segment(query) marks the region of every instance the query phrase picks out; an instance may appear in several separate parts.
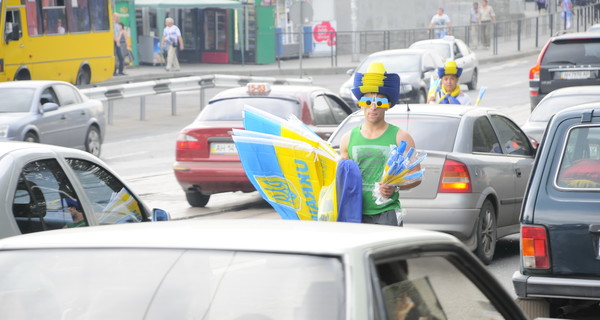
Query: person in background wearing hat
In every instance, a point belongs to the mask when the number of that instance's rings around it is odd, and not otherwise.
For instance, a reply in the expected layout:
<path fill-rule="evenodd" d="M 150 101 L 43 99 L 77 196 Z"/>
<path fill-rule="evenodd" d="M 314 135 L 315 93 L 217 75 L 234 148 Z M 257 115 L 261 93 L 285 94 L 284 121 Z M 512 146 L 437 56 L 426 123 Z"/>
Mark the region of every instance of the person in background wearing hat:
<path fill-rule="evenodd" d="M 438 75 L 441 80 L 441 86 L 437 92 L 434 95 L 429 97 L 427 103 L 452 104 L 471 105 L 471 98 L 465 93 L 460 91 L 460 86 L 458 82 L 463 69 L 458 67 L 455 61 L 447 61 L 444 67 L 438 68 Z"/>
<path fill-rule="evenodd" d="M 379 190 L 382 196 L 393 200 L 380 205 L 376 204 L 373 195 L 373 190 L 376 184 L 381 180 L 385 164 L 388 158 L 391 145 L 397 146 L 402 141 L 407 142 L 407 149 L 416 147 L 414 141 L 409 133 L 385 121 L 385 114 L 387 110 L 395 105 L 399 98 L 400 78 L 396 73 L 387 73 L 383 64 L 375 61 L 369 65 L 367 72 L 356 74 L 352 91 L 355 97 L 359 100 L 358 105 L 362 109 L 365 119 L 363 124 L 354 128 L 343 136 L 340 148 L 341 159 L 350 159 L 358 163 L 362 177 L 362 191 L 363 199 L 362 222 L 365 223 L 401 226 L 402 222 L 397 215 L 400 210 L 400 204 L 396 187 L 385 185 L 379 185 Z M 417 186 L 421 181 L 400 187 L 400 189 L 409 189 Z M 419 165 L 412 170 L 415 171 L 421 170 Z"/>
<path fill-rule="evenodd" d="M 70 198 L 64 198 L 64 202 L 72 219 L 72 222 L 65 225 L 64 228 L 73 228 L 78 227 L 87 226 L 87 223 L 82 212 L 83 211 L 78 201 Z"/>

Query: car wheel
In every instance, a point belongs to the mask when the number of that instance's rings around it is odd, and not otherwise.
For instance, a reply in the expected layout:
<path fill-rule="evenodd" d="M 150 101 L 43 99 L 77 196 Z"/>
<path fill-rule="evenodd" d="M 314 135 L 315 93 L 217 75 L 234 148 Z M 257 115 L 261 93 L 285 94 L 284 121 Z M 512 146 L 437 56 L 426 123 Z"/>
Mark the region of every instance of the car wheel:
<path fill-rule="evenodd" d="M 481 209 L 480 212 L 476 230 L 477 241 L 476 254 L 484 264 L 488 265 L 492 260 L 494 255 L 497 238 L 496 227 L 496 214 L 494 206 L 490 200 L 485 200 Z"/>
<path fill-rule="evenodd" d="M 208 202 L 210 198 L 210 195 L 205 195 L 198 191 L 192 191 L 190 192 L 186 192 L 186 198 L 189 204 L 193 207 L 205 207 Z"/>
<path fill-rule="evenodd" d="M 101 156 L 100 155 L 101 149 L 101 142 L 99 130 L 96 126 L 91 126 L 88 130 L 86 137 L 85 144 L 85 151 L 86 151 L 97 157 Z"/>
<path fill-rule="evenodd" d="M 516 303 L 530 319 L 539 318 L 550 318 L 550 304 L 546 300 L 540 299 L 528 299 L 516 298 L 515 301 Z"/>
<path fill-rule="evenodd" d="M 76 85 L 85 85 L 90 84 L 91 77 L 89 71 L 83 68 L 79 70 L 76 80 Z"/>
<path fill-rule="evenodd" d="M 39 143 L 39 138 L 35 133 L 30 131 L 31 132 L 27 132 L 24 138 L 24 141 L 27 142 Z"/>
<path fill-rule="evenodd" d="M 473 74 L 471 80 L 471 82 L 467 83 L 467 85 L 469 90 L 473 90 L 477 88 L 478 74 L 478 73 L 477 69 L 474 69 Z"/>

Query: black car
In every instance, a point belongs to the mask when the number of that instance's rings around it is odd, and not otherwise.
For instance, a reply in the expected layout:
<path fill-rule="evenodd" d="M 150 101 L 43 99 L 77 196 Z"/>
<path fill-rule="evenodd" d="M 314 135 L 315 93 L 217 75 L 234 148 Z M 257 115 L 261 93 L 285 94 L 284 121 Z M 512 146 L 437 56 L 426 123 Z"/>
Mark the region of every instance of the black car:
<path fill-rule="evenodd" d="M 560 88 L 573 86 L 590 85 L 600 85 L 600 33 L 583 32 L 567 34 L 551 38 L 546 44 L 539 54 L 536 65 L 530 69 L 529 76 L 530 103 L 532 111 L 547 93 Z"/>
<path fill-rule="evenodd" d="M 363 60 L 356 69 L 351 69 L 347 71 L 351 76 L 340 88 L 340 96 L 351 105 L 356 106 L 357 102 L 351 91 L 353 84 L 355 73 L 365 73 L 371 62 L 379 62 L 383 63 L 388 73 L 397 73 L 400 77 L 401 82 L 399 102 L 425 103 L 427 99 L 427 94 L 431 78 L 437 78 L 437 68 L 444 66 L 444 59 L 436 52 L 432 50 L 420 49 L 397 49 L 393 50 L 386 50 L 373 53 Z"/>
<path fill-rule="evenodd" d="M 572 318 L 572 312 L 589 312 L 597 317 L 600 312 L 598 305 L 600 298 L 600 186 L 600 103 L 594 102 L 571 107 L 558 112 L 550 121 L 540 145 L 525 195 L 520 216 L 521 230 L 521 268 L 513 276 L 513 283 L 520 304 L 530 317 Z"/>

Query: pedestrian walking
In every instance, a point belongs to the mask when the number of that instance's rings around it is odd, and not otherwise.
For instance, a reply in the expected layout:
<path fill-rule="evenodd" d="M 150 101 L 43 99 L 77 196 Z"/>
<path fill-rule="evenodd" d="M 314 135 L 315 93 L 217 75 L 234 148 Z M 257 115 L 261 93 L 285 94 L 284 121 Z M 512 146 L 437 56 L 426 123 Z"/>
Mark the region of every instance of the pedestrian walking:
<path fill-rule="evenodd" d="M 541 10 L 544 9 L 545 11 L 546 7 L 546 4 L 547 6 L 546 0 L 536 0 L 537 7 L 538 9 L 538 13 L 541 14 Z"/>
<path fill-rule="evenodd" d="M 180 68 L 177 55 L 178 49 L 183 51 L 183 41 L 180 29 L 174 24 L 174 20 L 169 17 L 165 19 L 165 27 L 163 31 L 163 36 L 161 40 L 161 51 L 167 45 L 167 54 L 166 71 L 179 71 Z"/>
<path fill-rule="evenodd" d="M 572 13 L 573 8 L 573 4 L 571 0 L 563 0 L 561 5 L 562 11 L 561 15 L 561 19 L 563 19 L 564 23 L 563 22 L 564 28 L 565 30 L 570 29 L 572 24 L 572 20 L 573 12 Z"/>
<path fill-rule="evenodd" d="M 436 38 L 443 38 L 448 32 L 448 28 L 451 27 L 451 23 L 450 19 L 448 15 L 444 13 L 444 8 L 438 8 L 437 12 L 432 18 L 429 25 L 429 29 L 433 29 L 435 33 Z"/>
<path fill-rule="evenodd" d="M 472 48 L 477 48 L 480 42 L 480 35 L 479 28 L 480 30 L 479 21 L 479 2 L 475 1 L 470 9 L 470 40 L 469 46 Z"/>
<path fill-rule="evenodd" d="M 398 226 L 402 226 L 402 219 L 401 210 L 397 189 L 393 186 L 378 183 L 382 178 L 384 168 L 390 152 L 390 146 L 398 146 L 403 140 L 407 145 L 407 149 L 416 147 L 414 141 L 410 134 L 385 120 L 385 114 L 387 110 L 395 105 L 399 98 L 400 78 L 396 73 L 387 73 L 383 64 L 379 62 L 372 62 L 364 74 L 357 73 L 354 78 L 353 94 L 359 100 L 358 104 L 364 114 L 365 120 L 363 124 L 356 127 L 344 135 L 341 142 L 340 151 L 342 159 L 350 159 L 358 163 L 362 177 L 362 223 L 380 224 Z M 372 194 L 376 187 L 382 196 L 391 200 L 379 205 Z M 420 180 L 398 188 L 404 190 L 413 188 L 420 184 Z M 417 165 L 412 171 L 419 171 L 421 165 Z"/>
<path fill-rule="evenodd" d="M 494 11 L 493 7 L 488 4 L 488 0 L 482 0 L 481 5 L 479 12 L 479 24 L 481 25 L 483 46 L 487 49 L 489 49 L 491 40 L 493 24 L 496 22 L 496 15 Z"/>

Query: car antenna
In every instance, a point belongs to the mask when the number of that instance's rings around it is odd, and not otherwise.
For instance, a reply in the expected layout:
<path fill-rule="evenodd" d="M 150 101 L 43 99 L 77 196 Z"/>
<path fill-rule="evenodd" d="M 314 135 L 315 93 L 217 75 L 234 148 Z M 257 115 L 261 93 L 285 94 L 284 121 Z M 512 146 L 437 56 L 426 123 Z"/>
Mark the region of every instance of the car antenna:
<path fill-rule="evenodd" d="M 409 113 L 411 111 L 410 108 L 409 104 L 410 103 L 406 102 L 406 108 Z"/>

